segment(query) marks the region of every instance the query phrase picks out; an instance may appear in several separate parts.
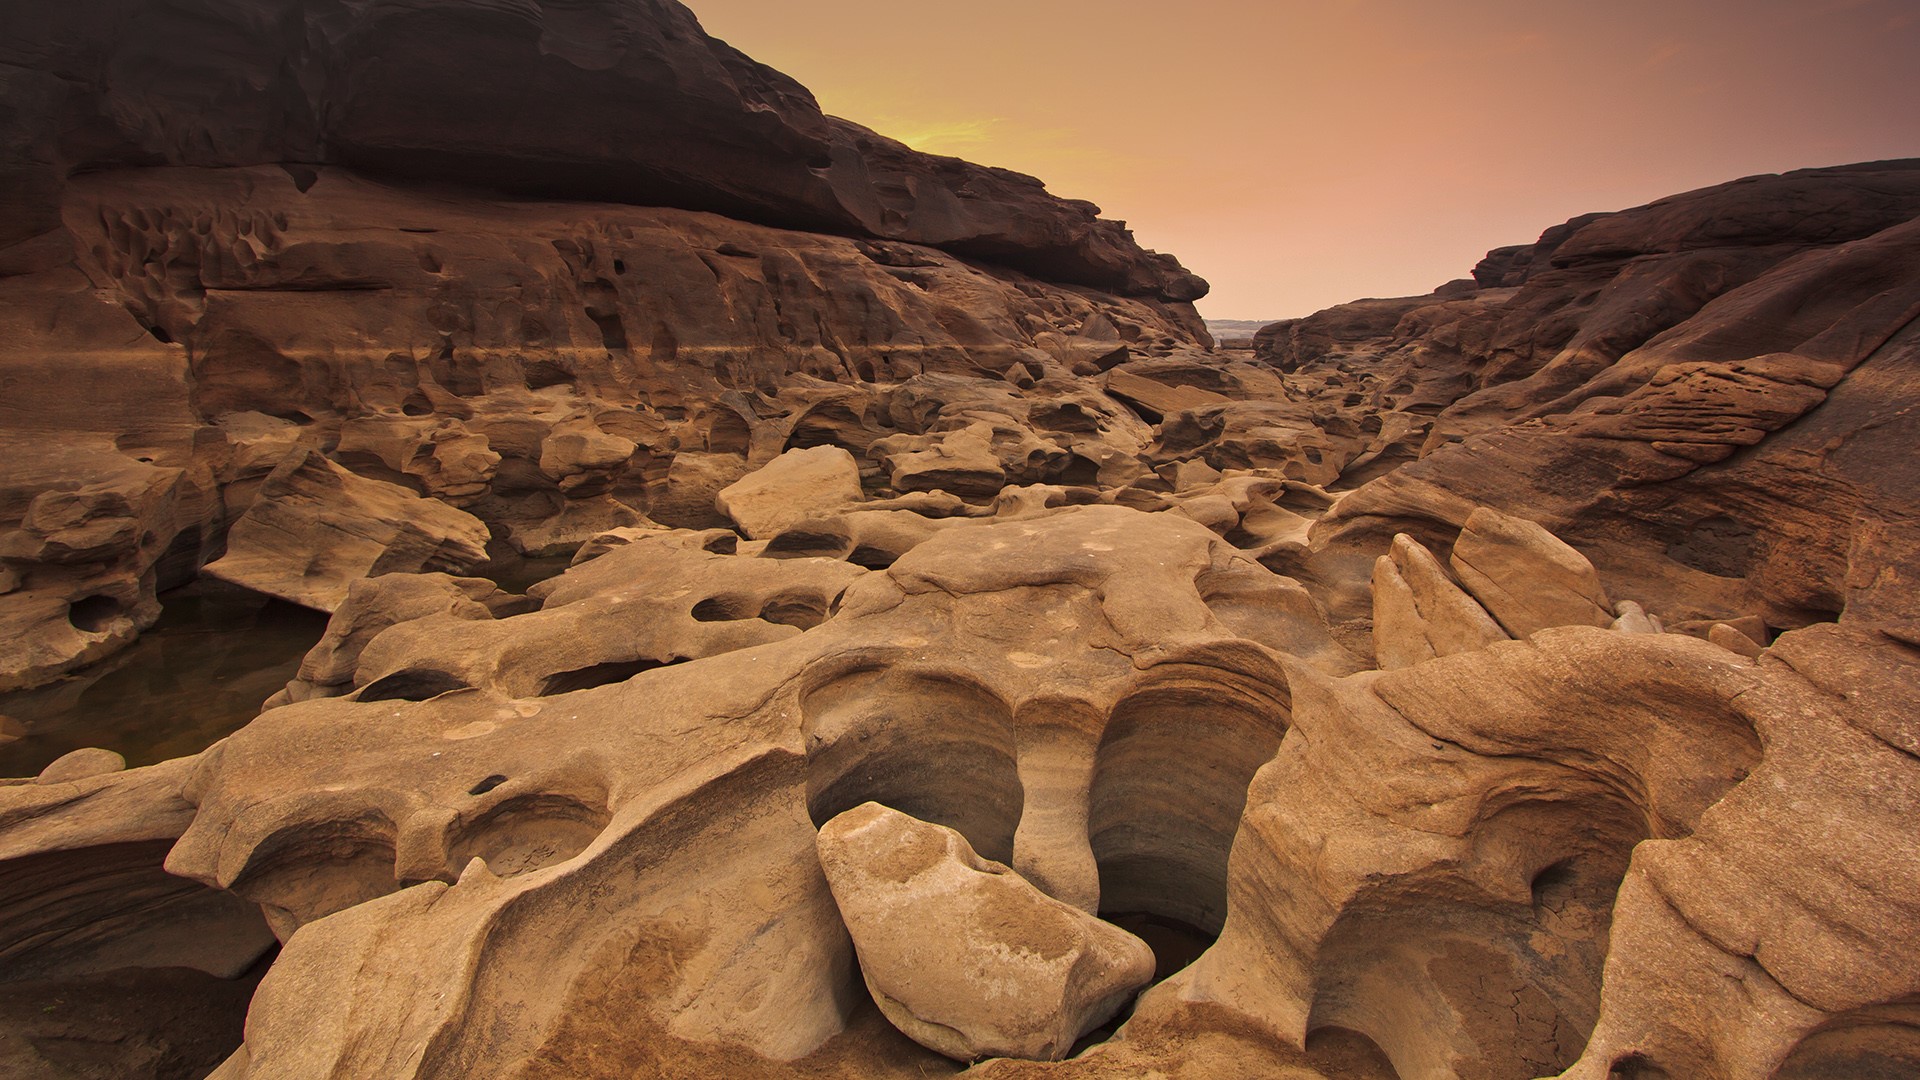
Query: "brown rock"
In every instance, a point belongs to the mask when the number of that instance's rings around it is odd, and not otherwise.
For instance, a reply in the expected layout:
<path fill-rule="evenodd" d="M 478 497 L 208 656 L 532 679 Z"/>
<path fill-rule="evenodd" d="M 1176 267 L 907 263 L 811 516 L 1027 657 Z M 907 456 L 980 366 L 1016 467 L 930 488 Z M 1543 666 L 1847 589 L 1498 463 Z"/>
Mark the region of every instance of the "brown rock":
<path fill-rule="evenodd" d="M 261 489 L 257 502 L 231 530 L 227 555 L 204 569 L 210 575 L 319 610 L 333 611 L 346 601 L 352 581 L 385 573 L 464 569 L 485 559 L 486 527 L 468 514 L 386 483 L 356 476 L 317 453 L 301 450 L 280 465 Z"/>
<path fill-rule="evenodd" d="M 751 539 L 767 539 L 802 520 L 858 502 L 863 498 L 858 467 L 849 451 L 831 445 L 809 449 L 790 450 L 758 470 L 724 488 L 715 496 L 715 508 L 729 517 Z"/>
<path fill-rule="evenodd" d="M 1374 601 L 1373 626 L 1375 650 L 1381 669 L 1390 670 L 1412 666 L 1434 657 L 1476 650 L 1509 637 L 1481 605 L 1455 585 L 1429 551 L 1405 534 L 1396 536 L 1389 554 L 1376 561 L 1373 578 Z"/>
<path fill-rule="evenodd" d="M 37 777 L 37 782 L 44 785 L 64 784 L 121 771 L 126 768 L 126 760 L 119 753 L 99 748 L 84 748 L 67 753 L 48 765 Z"/>
<path fill-rule="evenodd" d="M 1512 635 L 1523 638 L 1548 627 L 1574 625 L 1610 626 L 1615 617 L 1591 563 L 1538 524 L 1481 507 L 1468 516 L 1449 560 L 1464 585 Z"/>
<path fill-rule="evenodd" d="M 916 1041 L 960 1061 L 1006 1056 L 1053 1061 L 1065 1056 L 1080 1036 L 1112 1015 L 1153 975 L 1153 954 L 1145 943 L 1117 927 L 1043 894 L 1002 864 L 980 859 L 959 833 L 871 802 L 840 814 L 820 829 L 820 859 L 860 958 L 862 976 L 887 1018 Z"/>

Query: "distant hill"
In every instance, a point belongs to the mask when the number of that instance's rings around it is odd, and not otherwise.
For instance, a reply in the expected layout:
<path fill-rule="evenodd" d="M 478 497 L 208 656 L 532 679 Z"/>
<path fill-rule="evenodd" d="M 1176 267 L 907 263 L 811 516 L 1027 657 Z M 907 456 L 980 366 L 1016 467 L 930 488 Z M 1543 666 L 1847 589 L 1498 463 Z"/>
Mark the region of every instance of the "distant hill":
<path fill-rule="evenodd" d="M 1205 324 L 1209 332 L 1218 343 L 1225 344 L 1229 342 L 1250 342 L 1254 334 L 1263 327 L 1280 320 L 1205 319 Z"/>

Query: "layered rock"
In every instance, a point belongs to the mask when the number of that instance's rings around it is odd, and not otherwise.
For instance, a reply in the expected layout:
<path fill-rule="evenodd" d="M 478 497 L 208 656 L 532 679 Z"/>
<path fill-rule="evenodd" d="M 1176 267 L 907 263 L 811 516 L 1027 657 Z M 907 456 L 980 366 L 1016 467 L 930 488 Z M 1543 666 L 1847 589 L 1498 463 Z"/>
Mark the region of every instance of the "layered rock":
<path fill-rule="evenodd" d="M 59 226 L 59 190 L 71 174 L 134 162 L 206 167 L 287 163 L 297 183 L 312 184 L 313 166 L 342 163 L 371 174 L 496 187 L 522 194 L 707 210 L 776 225 L 930 244 L 1073 283 L 1182 302 L 1204 295 L 1206 285 L 1169 258 L 1142 251 L 1120 224 L 1101 220 L 1093 204 L 1054 198 L 1033 177 L 919 153 L 864 128 L 823 115 L 805 88 L 705 34 L 690 10 L 671 0 L 599 0 L 566 6 L 478 7 L 464 0 L 331 12 L 282 0 L 242 12 L 210 3 L 156 13 L 129 2 L 103 11 L 49 8 L 18 12 L 4 59 L 15 102 L 4 136 L 20 153 L 0 185 L 13 243 Z"/>
<path fill-rule="evenodd" d="M 1659 597 L 1654 613 L 1703 633 L 1715 621 L 1755 615 L 1775 631 L 1829 618 L 1844 604 L 1836 589 L 1855 546 L 1913 513 L 1902 468 L 1865 461 L 1893 462 L 1913 346 L 1920 177 L 1912 162 L 1888 162 L 1749 179 L 1550 230 L 1528 259 L 1529 270 L 1482 274 L 1502 287 L 1412 308 L 1387 337 L 1357 337 L 1335 353 L 1295 356 L 1271 335 L 1266 356 L 1301 367 L 1294 379 L 1303 396 L 1388 418 L 1411 413 L 1415 439 L 1402 442 L 1400 467 L 1345 499 L 1316 534 L 1317 560 L 1279 564 L 1311 578 L 1354 581 L 1354 563 L 1341 549 L 1384 547 L 1396 531 L 1439 545 L 1480 505 L 1546 524 L 1635 599 Z M 1343 585 L 1337 611 L 1358 613 L 1363 595 Z"/>

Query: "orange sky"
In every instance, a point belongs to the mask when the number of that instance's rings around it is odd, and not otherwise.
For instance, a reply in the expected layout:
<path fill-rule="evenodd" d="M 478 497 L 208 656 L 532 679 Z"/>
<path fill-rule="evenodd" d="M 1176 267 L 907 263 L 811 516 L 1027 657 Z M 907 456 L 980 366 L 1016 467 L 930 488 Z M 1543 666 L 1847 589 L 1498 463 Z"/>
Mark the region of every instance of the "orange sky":
<path fill-rule="evenodd" d="M 1920 0 L 1471 0 L 943 0 L 687 0 L 710 32 L 808 85 L 826 109 L 924 149 L 1036 174 L 1058 195 L 1090 199 L 1214 283 L 1200 310 L 1212 318 L 1284 318 L 1354 298 L 1418 293 L 1467 272 L 1488 247 L 1533 240 L 1543 228 L 1583 211 L 1613 209 L 1752 173 L 1920 154 Z"/>

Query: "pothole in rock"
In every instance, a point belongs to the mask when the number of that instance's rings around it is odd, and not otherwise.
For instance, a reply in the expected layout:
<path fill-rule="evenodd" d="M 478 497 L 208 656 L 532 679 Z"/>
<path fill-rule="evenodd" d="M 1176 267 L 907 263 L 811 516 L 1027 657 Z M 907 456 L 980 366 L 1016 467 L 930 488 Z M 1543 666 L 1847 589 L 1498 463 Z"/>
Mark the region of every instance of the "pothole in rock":
<path fill-rule="evenodd" d="M 537 696 L 553 696 L 597 687 L 622 683 L 645 671 L 687 662 L 689 657 L 671 657 L 664 660 L 645 658 L 621 661 L 612 661 L 548 675 Z"/>
<path fill-rule="evenodd" d="M 807 755 L 808 810 L 816 827 L 865 802 L 872 801 L 960 832 L 982 857 L 1009 864 L 1025 795 L 1015 760 L 1015 732 L 1010 709 L 986 688 L 948 674 L 871 670 L 847 673 L 831 680 L 803 697 L 803 734 Z"/>
<path fill-rule="evenodd" d="M 793 626 L 805 630 L 817 626 L 828 618 L 832 608 L 832 600 L 818 593 L 799 591 L 782 591 L 762 600 L 734 595 L 715 596 L 702 600 L 691 609 L 691 616 L 699 622 L 724 622 L 758 619 L 771 623 Z"/>
<path fill-rule="evenodd" d="M 456 875 L 474 856 L 484 859 L 492 873 L 506 878 L 540 869 L 572 859 L 595 841 L 612 818 L 599 799 L 593 803 L 562 794 L 536 792 L 507 798 L 459 828 L 449 847 L 449 875 Z"/>
<path fill-rule="evenodd" d="M 104 595 L 92 595 L 73 601 L 68 607 L 68 620 L 78 630 L 88 633 L 101 633 L 108 629 L 114 621 L 123 617 L 125 613 L 124 605 L 117 599 Z"/>
<path fill-rule="evenodd" d="M 433 669 L 405 669 L 376 679 L 361 690 L 354 699 L 360 702 L 398 701 L 423 702 L 446 693 L 470 688 L 465 681 L 449 673 Z"/>

